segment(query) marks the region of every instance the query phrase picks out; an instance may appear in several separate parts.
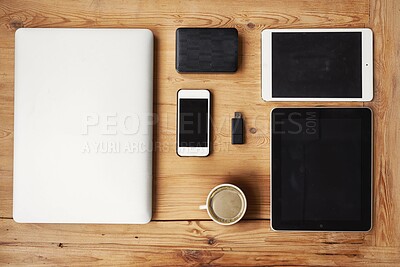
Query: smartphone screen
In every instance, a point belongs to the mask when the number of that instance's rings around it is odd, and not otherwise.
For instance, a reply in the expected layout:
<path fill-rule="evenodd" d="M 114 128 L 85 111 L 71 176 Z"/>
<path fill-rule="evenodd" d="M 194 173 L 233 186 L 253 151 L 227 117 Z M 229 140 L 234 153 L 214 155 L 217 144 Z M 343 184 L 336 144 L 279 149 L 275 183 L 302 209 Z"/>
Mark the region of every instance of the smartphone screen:
<path fill-rule="evenodd" d="M 208 156 L 210 152 L 210 103 L 211 95 L 209 91 L 205 89 L 182 89 L 178 91 L 177 106 L 178 106 L 177 119 L 177 154 L 180 156 Z"/>
<path fill-rule="evenodd" d="M 196 99 L 187 98 L 183 99 L 180 99 L 179 126 L 179 147 L 207 147 L 208 145 L 207 137 L 208 133 L 208 99 Z"/>

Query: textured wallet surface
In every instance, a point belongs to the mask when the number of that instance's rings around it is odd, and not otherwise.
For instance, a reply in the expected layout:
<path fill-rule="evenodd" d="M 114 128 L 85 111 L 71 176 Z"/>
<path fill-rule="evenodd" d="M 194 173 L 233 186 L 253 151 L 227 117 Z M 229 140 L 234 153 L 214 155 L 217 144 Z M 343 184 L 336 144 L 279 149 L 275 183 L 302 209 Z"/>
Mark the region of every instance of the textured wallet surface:
<path fill-rule="evenodd" d="M 178 28 L 176 32 L 176 70 L 179 72 L 234 72 L 237 70 L 238 62 L 238 31 L 234 28 Z"/>

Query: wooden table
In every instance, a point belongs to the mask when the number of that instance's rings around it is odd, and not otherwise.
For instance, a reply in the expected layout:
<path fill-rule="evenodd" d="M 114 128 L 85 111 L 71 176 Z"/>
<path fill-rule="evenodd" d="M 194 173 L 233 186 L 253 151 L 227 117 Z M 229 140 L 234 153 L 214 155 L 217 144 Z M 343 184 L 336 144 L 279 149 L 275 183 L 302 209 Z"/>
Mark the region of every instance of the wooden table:
<path fill-rule="evenodd" d="M 400 265 L 400 35 L 400 0 L 364 0 L 308 1 L 304 0 L 236 1 L 130 1 L 124 0 L 62 1 L 58 0 L 22 1 L 0 0 L 0 265 L 106 265 L 281 265 L 362 265 L 377 266 Z M 17 224 L 12 219 L 14 34 L 19 27 L 61 27 L 150 28 L 155 36 L 155 108 L 158 115 L 158 123 L 155 129 L 154 206 L 153 221 L 147 225 L 101 225 Z M 269 112 L 275 106 L 370 106 L 375 114 L 374 127 L 374 229 L 367 233 L 302 233 L 272 232 L 269 226 Z M 261 31 L 266 28 L 307 28 L 312 27 L 371 27 L 374 32 L 374 50 L 375 96 L 371 103 L 266 103 L 261 100 L 260 53 Z M 240 37 L 240 51 L 239 70 L 234 74 L 178 74 L 175 70 L 175 29 L 188 26 L 199 27 L 236 27 Z M 208 158 L 179 158 L 175 152 L 176 91 L 181 88 L 207 88 L 213 92 L 213 152 Z M 234 226 L 224 227 L 211 222 L 205 212 L 198 210 L 198 205 L 203 203 L 210 189 L 223 181 L 239 185 L 247 194 L 249 205 L 245 219 Z M 246 145 L 232 146 L 230 142 L 230 120 L 235 111 L 242 111 L 246 121 Z"/>

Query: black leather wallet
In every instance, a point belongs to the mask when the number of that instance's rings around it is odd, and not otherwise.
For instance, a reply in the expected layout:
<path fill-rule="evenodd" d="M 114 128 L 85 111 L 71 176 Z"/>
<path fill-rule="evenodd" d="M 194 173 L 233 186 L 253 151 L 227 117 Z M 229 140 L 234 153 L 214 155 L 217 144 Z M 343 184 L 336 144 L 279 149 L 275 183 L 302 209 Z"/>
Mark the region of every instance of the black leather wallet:
<path fill-rule="evenodd" d="M 179 72 L 236 72 L 238 65 L 238 31 L 234 28 L 178 28 L 176 31 L 176 70 Z"/>

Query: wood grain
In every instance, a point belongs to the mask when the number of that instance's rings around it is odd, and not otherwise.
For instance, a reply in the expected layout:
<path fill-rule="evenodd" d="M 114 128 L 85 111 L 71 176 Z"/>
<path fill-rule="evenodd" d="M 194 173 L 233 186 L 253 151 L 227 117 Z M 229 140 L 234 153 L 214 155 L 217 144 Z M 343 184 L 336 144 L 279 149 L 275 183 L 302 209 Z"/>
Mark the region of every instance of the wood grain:
<path fill-rule="evenodd" d="M 68 265 L 88 265 L 93 264 L 105 266 L 117 263 L 124 265 L 150 265 L 154 266 L 165 265 L 172 262 L 176 265 L 197 265 L 201 264 L 224 265 L 301 265 L 308 266 L 312 265 L 329 266 L 338 264 L 344 266 L 369 264 L 380 265 L 395 264 L 400 258 L 397 248 L 389 247 L 384 249 L 372 247 L 372 233 L 280 233 L 269 230 L 268 221 L 246 221 L 230 227 L 224 227 L 208 221 L 154 222 L 144 226 L 126 225 L 64 225 L 16 224 L 9 220 L 4 220 L 0 226 L 1 243 L 0 265 L 9 263 L 34 265 L 45 264 L 63 264 L 68 257 Z"/>
<path fill-rule="evenodd" d="M 400 157 L 399 153 L 400 139 L 400 106 L 398 102 L 400 99 L 400 80 L 399 76 L 400 64 L 400 27 L 400 1 L 389 1 L 385 0 L 375 1 L 371 0 L 371 11 L 370 26 L 374 31 L 374 38 L 375 42 L 374 49 L 374 90 L 375 96 L 373 102 L 366 104 L 374 110 L 375 121 L 374 122 L 375 157 L 374 184 L 375 206 L 375 218 L 376 244 L 382 246 L 400 246 L 400 226 L 399 222 L 400 214 Z"/>
<path fill-rule="evenodd" d="M 298 0 L 244 1 L 128 1 L 124 0 L 108 1 L 97 0 L 67 1 L 52 0 L 36 1 L 13 1 L 1 0 L 0 6 L 0 265 L 60 265 L 77 266 L 100 265 L 104 266 L 117 265 L 159 266 L 164 265 L 233 265 L 340 266 L 396 266 L 400 261 L 400 173 L 398 148 L 400 144 L 400 92 L 399 88 L 400 50 L 400 0 L 339 0 L 334 2 Z M 79 225 L 15 224 L 12 219 L 13 94 L 14 62 L 14 32 L 19 27 L 61 27 L 148 28 L 152 30 L 156 38 L 155 107 L 159 119 L 155 127 L 154 221 L 147 225 Z M 373 109 L 375 116 L 374 125 L 375 145 L 374 184 L 375 204 L 374 229 L 368 233 L 286 233 L 270 231 L 269 224 L 269 113 L 274 106 L 299 106 L 299 103 L 266 103 L 261 100 L 260 67 L 260 34 L 264 28 L 315 28 L 320 27 L 370 27 L 374 30 L 375 54 L 375 99 L 365 104 Z M 234 74 L 180 74 L 175 71 L 175 29 L 186 26 L 201 27 L 236 27 L 240 37 L 239 71 Z M 213 95 L 213 152 L 209 158 L 179 158 L 175 152 L 176 91 L 181 88 L 209 88 Z M 204 201 L 209 190 L 223 181 L 238 184 L 248 196 L 249 208 L 244 221 L 230 227 L 222 227 L 208 220 L 206 213 L 197 209 Z M 246 145 L 233 147 L 230 142 L 230 119 L 235 111 L 242 111 L 246 121 Z M 300 106 L 360 106 L 364 103 L 325 103 L 309 102 Z M 255 133 L 249 133 L 251 128 L 257 129 Z"/>

